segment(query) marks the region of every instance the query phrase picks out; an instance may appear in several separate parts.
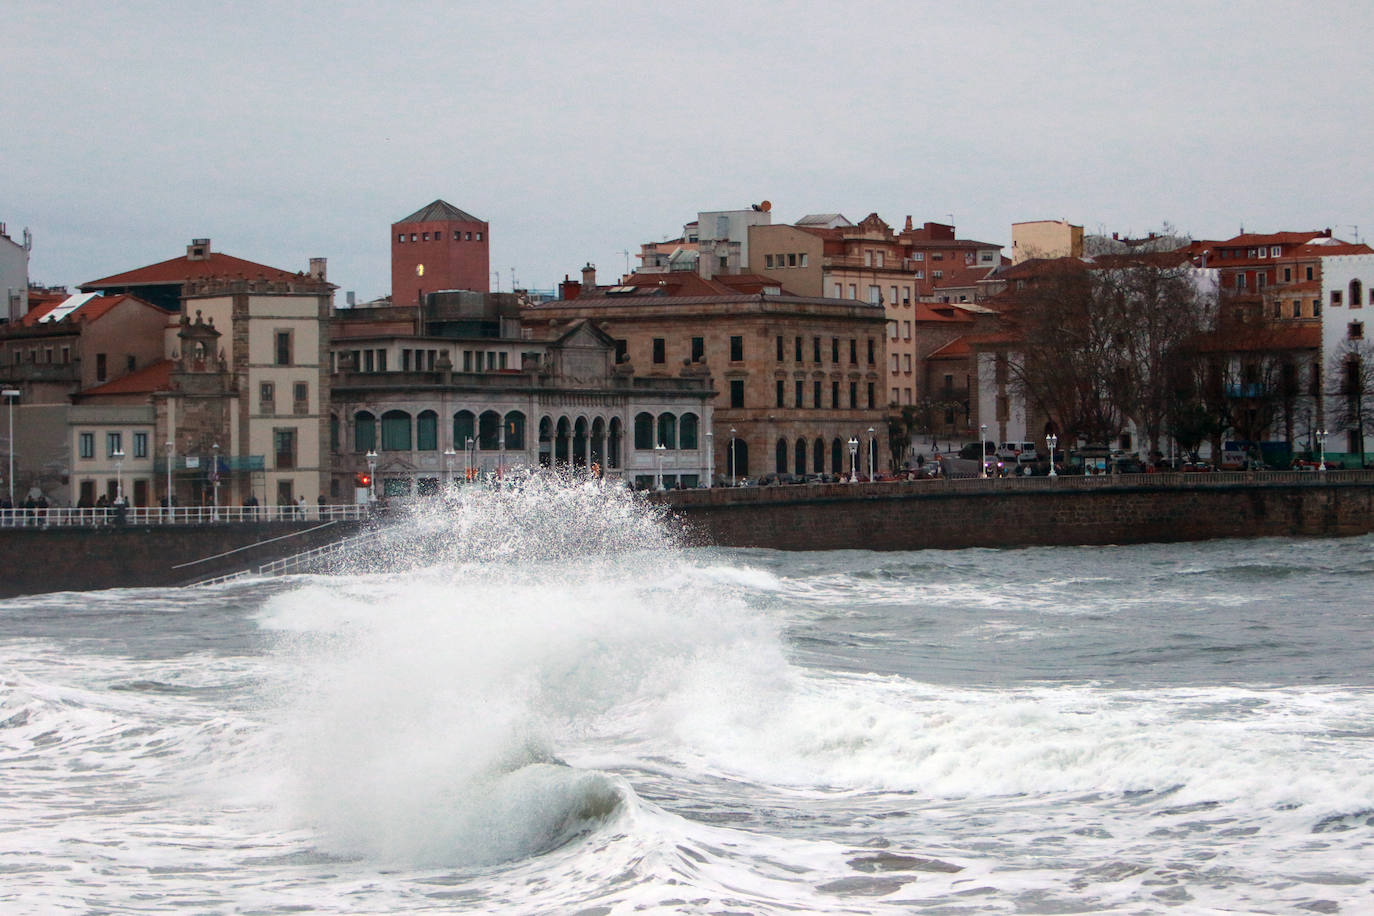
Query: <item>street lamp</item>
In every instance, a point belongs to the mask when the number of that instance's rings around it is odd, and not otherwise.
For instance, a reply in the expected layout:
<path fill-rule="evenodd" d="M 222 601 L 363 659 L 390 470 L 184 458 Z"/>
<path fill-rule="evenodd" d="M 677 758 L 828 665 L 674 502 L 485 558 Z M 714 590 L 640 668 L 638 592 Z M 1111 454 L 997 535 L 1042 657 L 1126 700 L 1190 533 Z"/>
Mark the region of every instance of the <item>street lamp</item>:
<path fill-rule="evenodd" d="M 1325 428 L 1318 428 L 1314 433 L 1318 443 L 1319 451 L 1319 471 L 1327 471 L 1324 461 L 1324 443 L 1328 433 Z"/>
<path fill-rule="evenodd" d="M 858 440 L 852 436 L 848 441 L 848 445 L 851 461 L 851 466 L 850 483 L 853 484 L 857 482 L 857 471 L 856 462 L 857 456 Z"/>
<path fill-rule="evenodd" d="M 987 463 L 986 442 L 987 424 L 981 424 L 979 428 L 980 430 L 980 478 L 987 478 Z"/>
<path fill-rule="evenodd" d="M 469 483 L 472 479 L 473 453 L 475 441 L 473 437 L 467 436 L 465 443 L 465 478 Z"/>
<path fill-rule="evenodd" d="M 116 498 L 117 502 L 123 502 L 122 479 L 122 463 L 126 453 L 120 448 L 111 455 L 115 460 L 117 477 Z"/>
<path fill-rule="evenodd" d="M 167 515 L 168 519 L 172 518 L 174 514 L 172 490 L 172 468 L 174 461 L 174 443 L 168 440 L 165 444 L 167 452 L 166 481 L 166 490 L 165 495 Z"/>
<path fill-rule="evenodd" d="M 736 429 L 732 427 L 729 432 L 731 437 L 730 444 L 730 459 L 731 487 L 737 486 L 736 442 Z"/>
<path fill-rule="evenodd" d="M 452 478 L 453 470 L 453 463 L 457 453 L 453 448 L 449 448 L 444 451 L 447 481 L 446 479 L 446 489 L 450 491 L 454 488 L 454 482 Z"/>
<path fill-rule="evenodd" d="M 1053 477 L 1057 476 L 1055 465 L 1055 450 L 1058 440 L 1057 436 L 1051 432 L 1046 437 L 1046 443 L 1050 452 L 1050 468 L 1048 476 Z"/>
<path fill-rule="evenodd" d="M 9 502 L 12 510 L 15 504 L 14 479 L 14 433 L 13 414 L 14 402 L 21 395 L 21 391 L 17 389 L 4 389 L 0 394 L 8 400 L 9 437 L 8 442 L 8 474 Z"/>
<path fill-rule="evenodd" d="M 654 446 L 656 467 L 655 484 L 655 490 L 664 490 L 662 468 L 663 454 L 665 450 L 664 444 L 660 441 Z"/>
<path fill-rule="evenodd" d="M 219 521 L 218 512 L 219 474 L 218 457 L 219 447 L 216 442 L 212 446 L 212 462 L 211 477 L 213 492 L 212 500 L 213 498 L 211 521 Z"/>
<path fill-rule="evenodd" d="M 868 448 L 869 482 L 873 482 L 875 475 L 875 467 L 874 467 L 876 447 L 875 434 L 875 428 L 871 427 L 868 430 L 869 441 Z"/>
<path fill-rule="evenodd" d="M 375 450 L 369 450 L 366 454 L 369 470 L 369 503 L 375 502 L 375 470 L 378 456 Z"/>
<path fill-rule="evenodd" d="M 498 447 L 498 459 L 497 476 L 498 480 L 502 479 L 504 475 L 505 445 L 505 426 L 503 421 L 499 430 Z"/>
<path fill-rule="evenodd" d="M 709 431 L 704 434 L 707 442 L 707 487 L 713 487 L 714 483 L 714 461 L 713 432 Z"/>

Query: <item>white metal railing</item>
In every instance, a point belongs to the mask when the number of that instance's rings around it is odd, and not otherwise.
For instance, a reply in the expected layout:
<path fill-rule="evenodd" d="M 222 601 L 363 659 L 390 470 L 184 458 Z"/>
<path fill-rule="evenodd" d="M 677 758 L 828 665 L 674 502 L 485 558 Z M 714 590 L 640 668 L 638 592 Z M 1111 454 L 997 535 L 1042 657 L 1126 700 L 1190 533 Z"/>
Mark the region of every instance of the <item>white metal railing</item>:
<path fill-rule="evenodd" d="M 377 531 L 370 531 L 351 536 L 252 568 L 196 581 L 194 585 L 214 585 L 252 576 L 277 576 L 300 570 L 307 565 L 320 559 L 338 554 L 362 542 L 375 539 L 381 533 Z"/>
<path fill-rule="evenodd" d="M 254 523 L 285 521 L 337 521 L 356 520 L 369 517 L 372 510 L 368 505 L 308 505 L 304 507 L 284 505 L 247 507 L 209 506 L 176 507 L 169 510 L 158 507 L 90 508 L 61 507 L 0 509 L 0 528 L 35 527 L 95 527 L 109 525 L 151 526 Z"/>

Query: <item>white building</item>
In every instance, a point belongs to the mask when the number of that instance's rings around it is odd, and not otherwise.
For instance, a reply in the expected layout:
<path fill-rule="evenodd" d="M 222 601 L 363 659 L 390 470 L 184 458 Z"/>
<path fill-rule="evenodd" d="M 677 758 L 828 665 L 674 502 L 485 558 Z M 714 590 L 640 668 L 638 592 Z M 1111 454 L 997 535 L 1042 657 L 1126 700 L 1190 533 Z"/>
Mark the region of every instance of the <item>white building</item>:
<path fill-rule="evenodd" d="M 1322 343 L 1321 360 L 1325 378 L 1325 401 L 1322 419 L 1328 432 L 1327 453 L 1350 455 L 1357 463 L 1360 453 L 1374 453 L 1374 424 L 1365 423 L 1363 445 L 1357 423 L 1339 421 L 1350 413 L 1336 399 L 1344 398 L 1339 383 L 1342 362 L 1357 356 L 1363 367 L 1361 373 L 1367 379 L 1374 370 L 1374 328 L 1367 323 L 1374 314 L 1374 254 L 1323 256 L 1321 271 L 1323 307 L 1321 311 Z M 1374 403 L 1365 406 L 1365 412 L 1374 411 Z M 1371 400 L 1374 393 L 1366 391 L 1364 395 Z"/>
<path fill-rule="evenodd" d="M 24 230 L 21 243 L 10 238 L 5 223 L 0 223 L 0 289 L 4 294 L 4 302 L 0 304 L 0 321 L 16 322 L 27 312 L 28 268 L 28 257 L 33 243 L 28 229 Z"/>

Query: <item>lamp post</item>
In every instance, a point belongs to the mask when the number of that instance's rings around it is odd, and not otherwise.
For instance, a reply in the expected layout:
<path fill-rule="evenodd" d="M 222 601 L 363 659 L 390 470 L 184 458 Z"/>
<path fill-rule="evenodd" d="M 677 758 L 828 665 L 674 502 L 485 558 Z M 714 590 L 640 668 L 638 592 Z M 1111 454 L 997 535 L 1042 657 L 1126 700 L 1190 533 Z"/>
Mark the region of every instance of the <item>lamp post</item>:
<path fill-rule="evenodd" d="M 868 478 L 869 482 L 874 482 L 875 472 L 875 455 L 876 449 L 875 428 L 871 427 L 868 430 L 869 441 L 868 442 L 868 459 L 869 473 Z"/>
<path fill-rule="evenodd" d="M 1317 440 L 1319 451 L 1319 465 L 1318 470 L 1323 472 L 1327 470 L 1324 461 L 1324 443 L 1327 436 L 1327 430 L 1323 427 L 1313 431 Z"/>
<path fill-rule="evenodd" d="M 116 498 L 116 502 L 122 502 L 123 498 L 122 483 L 122 463 L 126 453 L 121 448 L 115 451 L 112 456 L 115 460 L 117 477 Z"/>
<path fill-rule="evenodd" d="M 174 443 L 168 440 L 165 444 L 167 452 L 166 481 L 166 491 L 165 493 L 167 516 L 169 520 L 174 516 L 173 497 L 172 492 L 172 468 L 174 461 Z"/>
<path fill-rule="evenodd" d="M 707 431 L 705 434 L 707 445 L 707 488 L 713 487 L 714 483 L 714 461 L 713 432 Z"/>
<path fill-rule="evenodd" d="M 13 411 L 15 400 L 21 395 L 21 391 L 17 389 L 4 389 L 1 393 L 8 401 L 8 418 L 9 428 L 8 451 L 8 478 L 9 502 L 12 510 L 15 504 L 14 477 L 14 434 Z"/>
<path fill-rule="evenodd" d="M 453 473 L 453 463 L 457 453 L 453 448 L 449 448 L 444 451 L 446 474 L 446 490 L 450 491 L 454 488 Z"/>
<path fill-rule="evenodd" d="M 1053 477 L 1057 476 L 1055 464 L 1055 449 L 1059 438 L 1053 433 L 1049 433 L 1046 437 L 1046 443 L 1050 452 L 1050 468 L 1048 476 Z"/>
<path fill-rule="evenodd" d="M 474 438 L 468 435 L 465 441 L 465 479 L 470 482 L 472 477 Z"/>
<path fill-rule="evenodd" d="M 369 503 L 375 502 L 375 470 L 378 456 L 375 450 L 369 450 L 366 454 L 369 470 Z"/>
<path fill-rule="evenodd" d="M 851 462 L 850 484 L 857 483 L 857 468 L 856 464 L 858 444 L 858 439 L 852 436 L 848 441 L 848 447 L 850 454 Z"/>
<path fill-rule="evenodd" d="M 987 428 L 987 424 L 980 424 L 980 478 L 988 478 L 987 467 L 986 438 Z"/>
<path fill-rule="evenodd" d="M 212 521 L 218 521 L 219 466 L 218 465 L 218 458 L 219 446 L 215 442 L 212 446 L 212 466 L 211 470 L 212 492 L 212 512 L 211 517 Z"/>
<path fill-rule="evenodd" d="M 498 456 L 497 479 L 503 479 L 504 473 L 505 447 L 505 429 L 504 419 L 499 431 L 498 448 Z"/>
<path fill-rule="evenodd" d="M 664 490 L 663 481 L 662 468 L 663 454 L 665 450 L 664 444 L 660 441 L 654 446 L 656 470 L 655 479 L 655 490 Z"/>
<path fill-rule="evenodd" d="M 736 429 L 732 427 L 729 432 L 731 437 L 730 444 L 730 459 L 731 487 L 737 486 L 736 440 Z"/>

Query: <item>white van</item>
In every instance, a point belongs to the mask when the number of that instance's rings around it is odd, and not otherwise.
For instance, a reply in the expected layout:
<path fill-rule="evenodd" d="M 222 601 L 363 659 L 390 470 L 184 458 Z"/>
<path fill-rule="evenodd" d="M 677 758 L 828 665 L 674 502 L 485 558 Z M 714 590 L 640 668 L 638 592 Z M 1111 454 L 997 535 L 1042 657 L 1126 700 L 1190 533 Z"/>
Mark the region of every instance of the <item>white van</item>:
<path fill-rule="evenodd" d="M 1005 461 L 1023 463 L 1037 460 L 1037 452 L 1034 443 L 1025 441 L 1001 443 L 996 453 L 998 457 Z"/>

